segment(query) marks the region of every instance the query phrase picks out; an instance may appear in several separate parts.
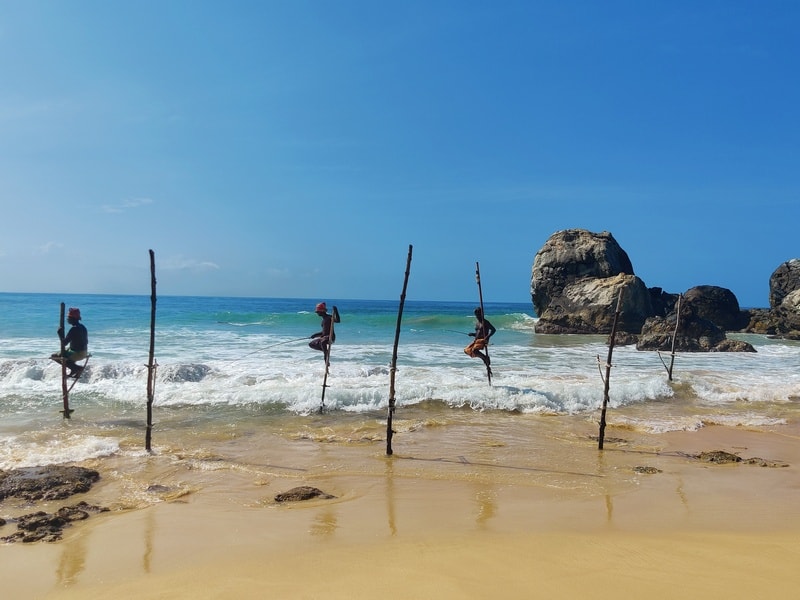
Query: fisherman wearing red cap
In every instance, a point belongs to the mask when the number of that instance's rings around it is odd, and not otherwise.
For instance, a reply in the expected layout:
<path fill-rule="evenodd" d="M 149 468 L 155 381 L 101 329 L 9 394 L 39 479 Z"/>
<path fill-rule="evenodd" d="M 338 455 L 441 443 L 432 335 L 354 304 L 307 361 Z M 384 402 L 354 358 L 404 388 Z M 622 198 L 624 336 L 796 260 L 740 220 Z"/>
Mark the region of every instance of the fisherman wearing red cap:
<path fill-rule="evenodd" d="M 311 335 L 312 340 L 308 345 L 313 349 L 323 351 L 327 363 L 330 344 L 335 342 L 335 334 L 332 328 L 332 322 L 339 322 L 338 312 L 334 306 L 334 315 L 328 314 L 327 307 L 325 302 L 319 302 L 315 308 L 315 313 L 321 317 L 321 331 L 315 333 Z"/>
<path fill-rule="evenodd" d="M 58 335 L 61 340 L 64 350 L 51 356 L 56 362 L 61 362 L 61 357 L 65 358 L 66 366 L 70 371 L 68 376 L 76 379 L 80 377 L 84 367 L 77 365 L 75 361 L 83 360 L 88 357 L 88 333 L 86 327 L 80 322 L 81 316 L 79 308 L 69 308 L 67 318 L 67 322 L 72 326 L 65 336 L 62 326 L 57 331 Z"/>
<path fill-rule="evenodd" d="M 313 349 L 324 352 L 326 362 L 330 345 L 330 338 L 332 323 L 332 316 L 327 311 L 327 307 L 325 302 L 319 302 L 315 308 L 315 313 L 322 318 L 321 325 L 321 331 L 315 333 L 311 335 L 312 340 L 308 345 Z"/>

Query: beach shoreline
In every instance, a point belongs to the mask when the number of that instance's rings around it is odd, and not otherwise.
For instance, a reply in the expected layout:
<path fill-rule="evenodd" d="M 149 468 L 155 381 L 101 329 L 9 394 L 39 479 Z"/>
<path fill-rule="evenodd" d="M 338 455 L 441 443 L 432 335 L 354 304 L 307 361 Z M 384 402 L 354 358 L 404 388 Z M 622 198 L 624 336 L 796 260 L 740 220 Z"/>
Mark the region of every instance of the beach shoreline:
<path fill-rule="evenodd" d="M 499 442 L 490 430 L 465 446 L 449 432 L 447 441 L 436 430 L 397 441 L 395 456 L 386 457 L 381 443 L 347 443 L 302 439 L 272 439 L 270 461 L 255 468 L 221 468 L 159 456 L 137 459 L 155 482 L 168 483 L 159 501 L 144 507 L 117 507 L 66 530 L 64 540 L 55 543 L 1 546 L 0 573 L 8 597 L 87 598 L 127 597 L 156 598 L 284 597 L 289 598 L 435 597 L 440 598 L 530 597 L 665 598 L 684 596 L 711 598 L 777 597 L 800 582 L 795 566 L 800 555 L 800 519 L 795 506 L 800 458 L 795 427 L 783 426 L 771 431 L 729 427 L 712 427 L 648 437 L 611 426 L 604 452 L 588 439 L 589 425 L 579 425 L 572 439 L 531 440 L 529 453 Z M 312 485 L 337 497 L 283 505 L 274 502 L 274 494 L 298 485 Z M 692 455 L 720 449 L 749 458 L 756 456 L 785 466 L 702 463 Z M 97 489 L 84 495 L 89 502 L 112 504 L 128 480 L 107 471 Z M 506 427 L 519 427 L 521 436 L 529 423 L 519 419 L 502 420 Z M 115 464 L 114 469 L 135 470 L 132 465 Z M 638 473 L 635 467 L 651 467 L 652 473 Z"/>

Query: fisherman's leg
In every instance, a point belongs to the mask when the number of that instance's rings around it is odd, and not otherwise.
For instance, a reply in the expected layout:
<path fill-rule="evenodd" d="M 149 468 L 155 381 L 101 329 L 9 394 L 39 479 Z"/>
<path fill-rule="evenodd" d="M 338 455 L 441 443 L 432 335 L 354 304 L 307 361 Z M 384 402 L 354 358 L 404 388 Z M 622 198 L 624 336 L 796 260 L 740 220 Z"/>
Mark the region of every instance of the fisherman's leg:
<path fill-rule="evenodd" d="M 68 358 L 65 361 L 65 365 L 68 370 L 67 377 L 75 377 L 76 370 L 82 370 L 75 362 Z"/>
<path fill-rule="evenodd" d="M 476 352 L 476 356 L 478 356 L 483 362 L 487 370 L 488 375 L 491 377 L 493 373 L 491 368 L 490 363 L 491 362 L 489 357 L 480 352 Z"/>

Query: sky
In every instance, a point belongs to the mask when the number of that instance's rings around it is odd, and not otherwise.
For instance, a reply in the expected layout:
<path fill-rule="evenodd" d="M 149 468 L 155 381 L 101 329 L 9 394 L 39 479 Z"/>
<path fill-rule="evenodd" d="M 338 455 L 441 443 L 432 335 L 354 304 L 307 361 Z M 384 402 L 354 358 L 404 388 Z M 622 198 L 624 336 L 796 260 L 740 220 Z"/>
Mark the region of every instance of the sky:
<path fill-rule="evenodd" d="M 407 300 L 477 301 L 475 266 L 479 262 L 485 302 L 529 302 L 533 258 L 554 232 L 574 228 L 612 232 L 646 285 L 677 294 L 699 284 L 730 288 L 742 307 L 768 307 L 769 277 L 782 262 L 799 257 L 800 187 L 800 4 L 791 0 L 603 0 L 406 0 L 398 3 L 369 0 L 135 0 L 0 0 L 0 202 L 4 214 L 0 248 L 0 292 L 150 294 L 150 248 L 155 253 L 158 294 L 392 300 L 400 297 L 409 245 L 414 245 Z"/>

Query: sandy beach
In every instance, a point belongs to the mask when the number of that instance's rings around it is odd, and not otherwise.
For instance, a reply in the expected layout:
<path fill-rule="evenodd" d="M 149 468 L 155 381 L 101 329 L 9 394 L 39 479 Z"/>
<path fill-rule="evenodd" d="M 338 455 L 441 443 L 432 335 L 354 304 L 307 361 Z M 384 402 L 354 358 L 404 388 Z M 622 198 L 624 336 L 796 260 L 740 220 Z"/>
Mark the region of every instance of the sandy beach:
<path fill-rule="evenodd" d="M 84 499 L 113 509 L 67 529 L 63 540 L 54 544 L 2 545 L 0 571 L 6 598 L 466 598 L 679 598 L 785 598 L 800 584 L 800 513 L 796 506 L 800 460 L 797 431 L 787 425 L 770 431 L 720 426 L 653 436 L 609 426 L 605 451 L 598 453 L 590 420 L 502 415 L 488 419 L 465 417 L 463 428 L 442 431 L 434 427 L 404 432 L 400 420 L 392 457 L 385 456 L 385 444 L 368 432 L 357 440 L 332 424 L 301 435 L 224 439 L 213 453 L 185 455 L 163 447 L 161 454 L 96 462 L 103 478 Z M 740 463 L 722 465 L 700 462 L 692 454 L 721 449 L 747 458 L 758 457 L 788 466 L 766 467 Z M 336 498 L 278 505 L 273 496 L 298 485 L 311 485 Z M 157 501 L 137 505 L 132 489 L 147 481 L 157 485 Z M 247 460 L 226 464 L 225 453 L 242 454 L 247 449 Z M 637 466 L 659 472 L 640 473 Z"/>

